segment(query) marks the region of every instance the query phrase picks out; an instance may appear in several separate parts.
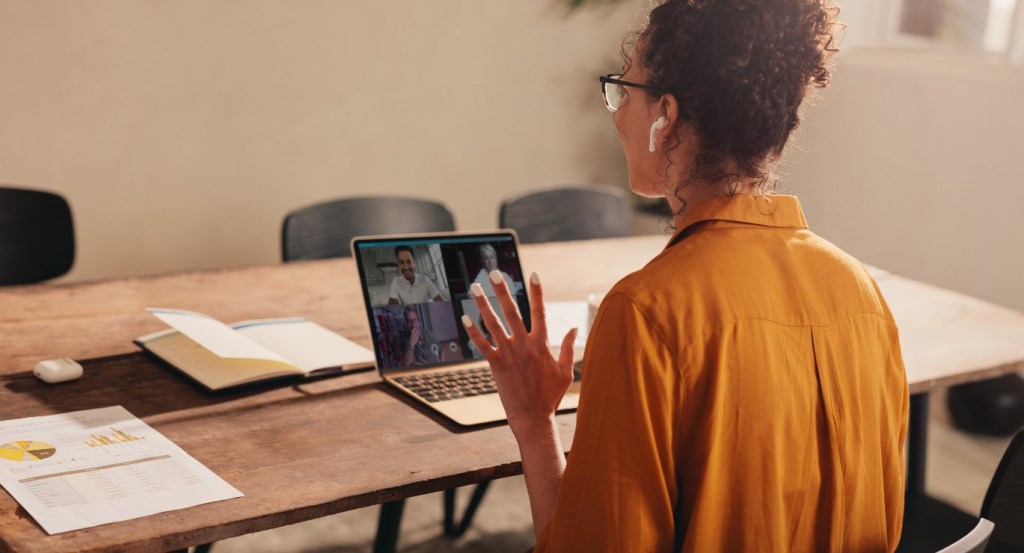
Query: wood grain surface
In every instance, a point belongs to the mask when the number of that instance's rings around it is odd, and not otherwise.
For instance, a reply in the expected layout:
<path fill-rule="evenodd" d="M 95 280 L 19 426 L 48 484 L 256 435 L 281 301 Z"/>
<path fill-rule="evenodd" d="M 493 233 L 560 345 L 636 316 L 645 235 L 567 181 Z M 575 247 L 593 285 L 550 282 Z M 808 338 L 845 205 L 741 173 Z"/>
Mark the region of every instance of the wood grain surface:
<path fill-rule="evenodd" d="M 65 285 L 38 285 L 0 289 L 0 420 L 122 404 L 244 493 L 245 497 L 49 537 L 9 495 L 0 492 L 0 551 L 164 551 L 217 540 L 401 498 L 520 473 L 518 450 L 506 424 L 497 424 L 472 430 L 456 427 L 385 387 L 373 371 L 311 381 L 281 382 L 224 393 L 209 393 L 137 350 L 130 340 L 165 326 L 143 310 L 149 306 L 198 310 L 225 321 L 303 315 L 369 347 L 368 325 L 352 259 L 330 260 Z M 878 270 L 872 270 L 899 323 L 908 376 L 913 393 L 1024 369 L 1024 317 L 1020 313 Z M 521 246 L 525 273 L 539 271 L 549 300 L 583 299 L 590 293 L 604 293 L 617 279 L 637 269 L 663 248 L 665 236 Z M 68 356 L 82 361 L 86 373 L 79 381 L 47 386 L 29 372 L 36 360 Z M 575 415 L 557 417 L 567 449 L 571 445 Z"/>

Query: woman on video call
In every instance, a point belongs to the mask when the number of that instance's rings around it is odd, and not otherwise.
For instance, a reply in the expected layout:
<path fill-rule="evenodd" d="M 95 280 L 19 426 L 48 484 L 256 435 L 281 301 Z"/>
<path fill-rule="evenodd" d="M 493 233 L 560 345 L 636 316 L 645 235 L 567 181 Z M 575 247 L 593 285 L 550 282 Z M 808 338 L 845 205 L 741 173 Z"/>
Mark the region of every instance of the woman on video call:
<path fill-rule="evenodd" d="M 512 285 L 512 277 L 499 269 L 497 251 L 491 244 L 483 244 L 478 250 L 480 261 L 482 267 L 475 277 L 474 282 L 480 284 L 483 288 L 486 295 L 490 297 L 494 296 L 493 289 L 489 278 L 489 274 L 495 271 L 499 272 L 506 283 Z"/>
<path fill-rule="evenodd" d="M 602 77 L 602 89 L 626 156 L 631 189 L 642 196 L 665 198 L 672 209 L 675 233 L 661 254 L 607 292 L 591 330 L 584 359 L 582 389 L 571 455 L 566 463 L 553 414 L 571 381 L 573 331 L 564 338 L 558 360 L 548 352 L 540 277 L 530 276 L 532 331 L 527 333 L 500 274 L 492 273 L 492 284 L 511 333 L 496 332 L 489 344 L 472 320 L 463 319 L 471 339 L 488 360 L 521 453 L 539 551 L 892 551 L 899 541 L 903 509 L 903 448 L 909 401 L 896 325 L 876 285 L 859 262 L 809 231 L 797 198 L 777 194 L 772 170 L 799 120 L 798 109 L 809 89 L 827 85 L 838 11 L 825 0 L 667 0 L 656 6 L 628 49 L 622 74 Z M 481 286 L 471 290 L 487 328 L 501 328 Z"/>

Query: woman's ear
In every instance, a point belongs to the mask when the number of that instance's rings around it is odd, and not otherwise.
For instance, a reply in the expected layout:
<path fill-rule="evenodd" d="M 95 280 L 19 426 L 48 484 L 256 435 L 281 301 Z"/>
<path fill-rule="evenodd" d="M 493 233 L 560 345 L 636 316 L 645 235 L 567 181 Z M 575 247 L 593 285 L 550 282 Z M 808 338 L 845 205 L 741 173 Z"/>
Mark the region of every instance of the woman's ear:
<path fill-rule="evenodd" d="M 654 111 L 659 114 L 652 124 L 650 130 L 649 152 L 654 153 L 658 150 L 658 144 L 668 142 L 669 137 L 675 136 L 676 132 L 676 126 L 678 122 L 678 105 L 674 96 L 664 93 L 654 105 Z"/>
<path fill-rule="evenodd" d="M 679 120 L 679 107 L 675 96 L 668 94 L 664 94 L 659 98 L 657 108 L 661 116 L 664 116 L 667 120 L 665 136 L 675 133 Z"/>

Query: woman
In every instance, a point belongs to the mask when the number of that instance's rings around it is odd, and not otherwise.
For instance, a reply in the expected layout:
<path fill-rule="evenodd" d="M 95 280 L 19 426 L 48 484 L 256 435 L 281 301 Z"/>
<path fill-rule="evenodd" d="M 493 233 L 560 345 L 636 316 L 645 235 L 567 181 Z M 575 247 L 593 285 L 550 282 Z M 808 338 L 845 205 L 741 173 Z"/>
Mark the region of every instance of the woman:
<path fill-rule="evenodd" d="M 497 270 L 506 282 L 511 286 L 513 282 L 511 276 L 498 268 L 498 257 L 495 248 L 489 244 L 483 244 L 478 250 L 480 261 L 482 267 L 475 277 L 474 282 L 480 284 L 488 297 L 494 297 L 494 292 L 489 279 L 489 274 Z"/>
<path fill-rule="evenodd" d="M 772 195 L 772 170 L 798 120 L 798 107 L 810 87 L 826 85 L 836 11 L 823 0 L 667 0 L 654 9 L 628 57 L 623 75 L 602 78 L 605 97 L 626 155 L 631 188 L 640 195 L 664 197 L 673 209 L 675 233 L 664 250 L 641 270 L 621 280 L 606 295 L 589 336 L 573 449 L 566 465 L 554 418 L 555 407 L 571 381 L 573 331 L 565 337 L 558 360 L 547 352 L 540 277 L 531 275 L 532 332 L 527 333 L 501 276 L 491 279 L 510 332 L 493 334 L 493 347 L 466 318 L 467 333 L 489 361 L 521 454 L 540 551 L 892 551 L 899 540 L 903 506 L 903 452 L 909 398 L 895 323 L 874 282 L 858 262 L 807 230 L 797 198 Z M 500 328 L 480 286 L 472 286 L 474 298 L 489 328 Z"/>

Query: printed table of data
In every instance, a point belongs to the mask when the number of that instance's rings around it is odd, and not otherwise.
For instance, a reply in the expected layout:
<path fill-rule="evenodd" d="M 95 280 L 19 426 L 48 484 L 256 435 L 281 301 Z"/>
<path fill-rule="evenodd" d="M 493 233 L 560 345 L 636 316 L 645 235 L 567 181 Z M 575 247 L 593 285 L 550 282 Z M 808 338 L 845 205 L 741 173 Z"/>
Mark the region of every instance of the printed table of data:
<path fill-rule="evenodd" d="M 0 422 L 0 483 L 35 519 L 48 533 L 53 534 L 238 497 L 243 495 L 182 450 L 172 442 L 121 407 L 117 406 L 42 417 L 34 417 Z"/>

